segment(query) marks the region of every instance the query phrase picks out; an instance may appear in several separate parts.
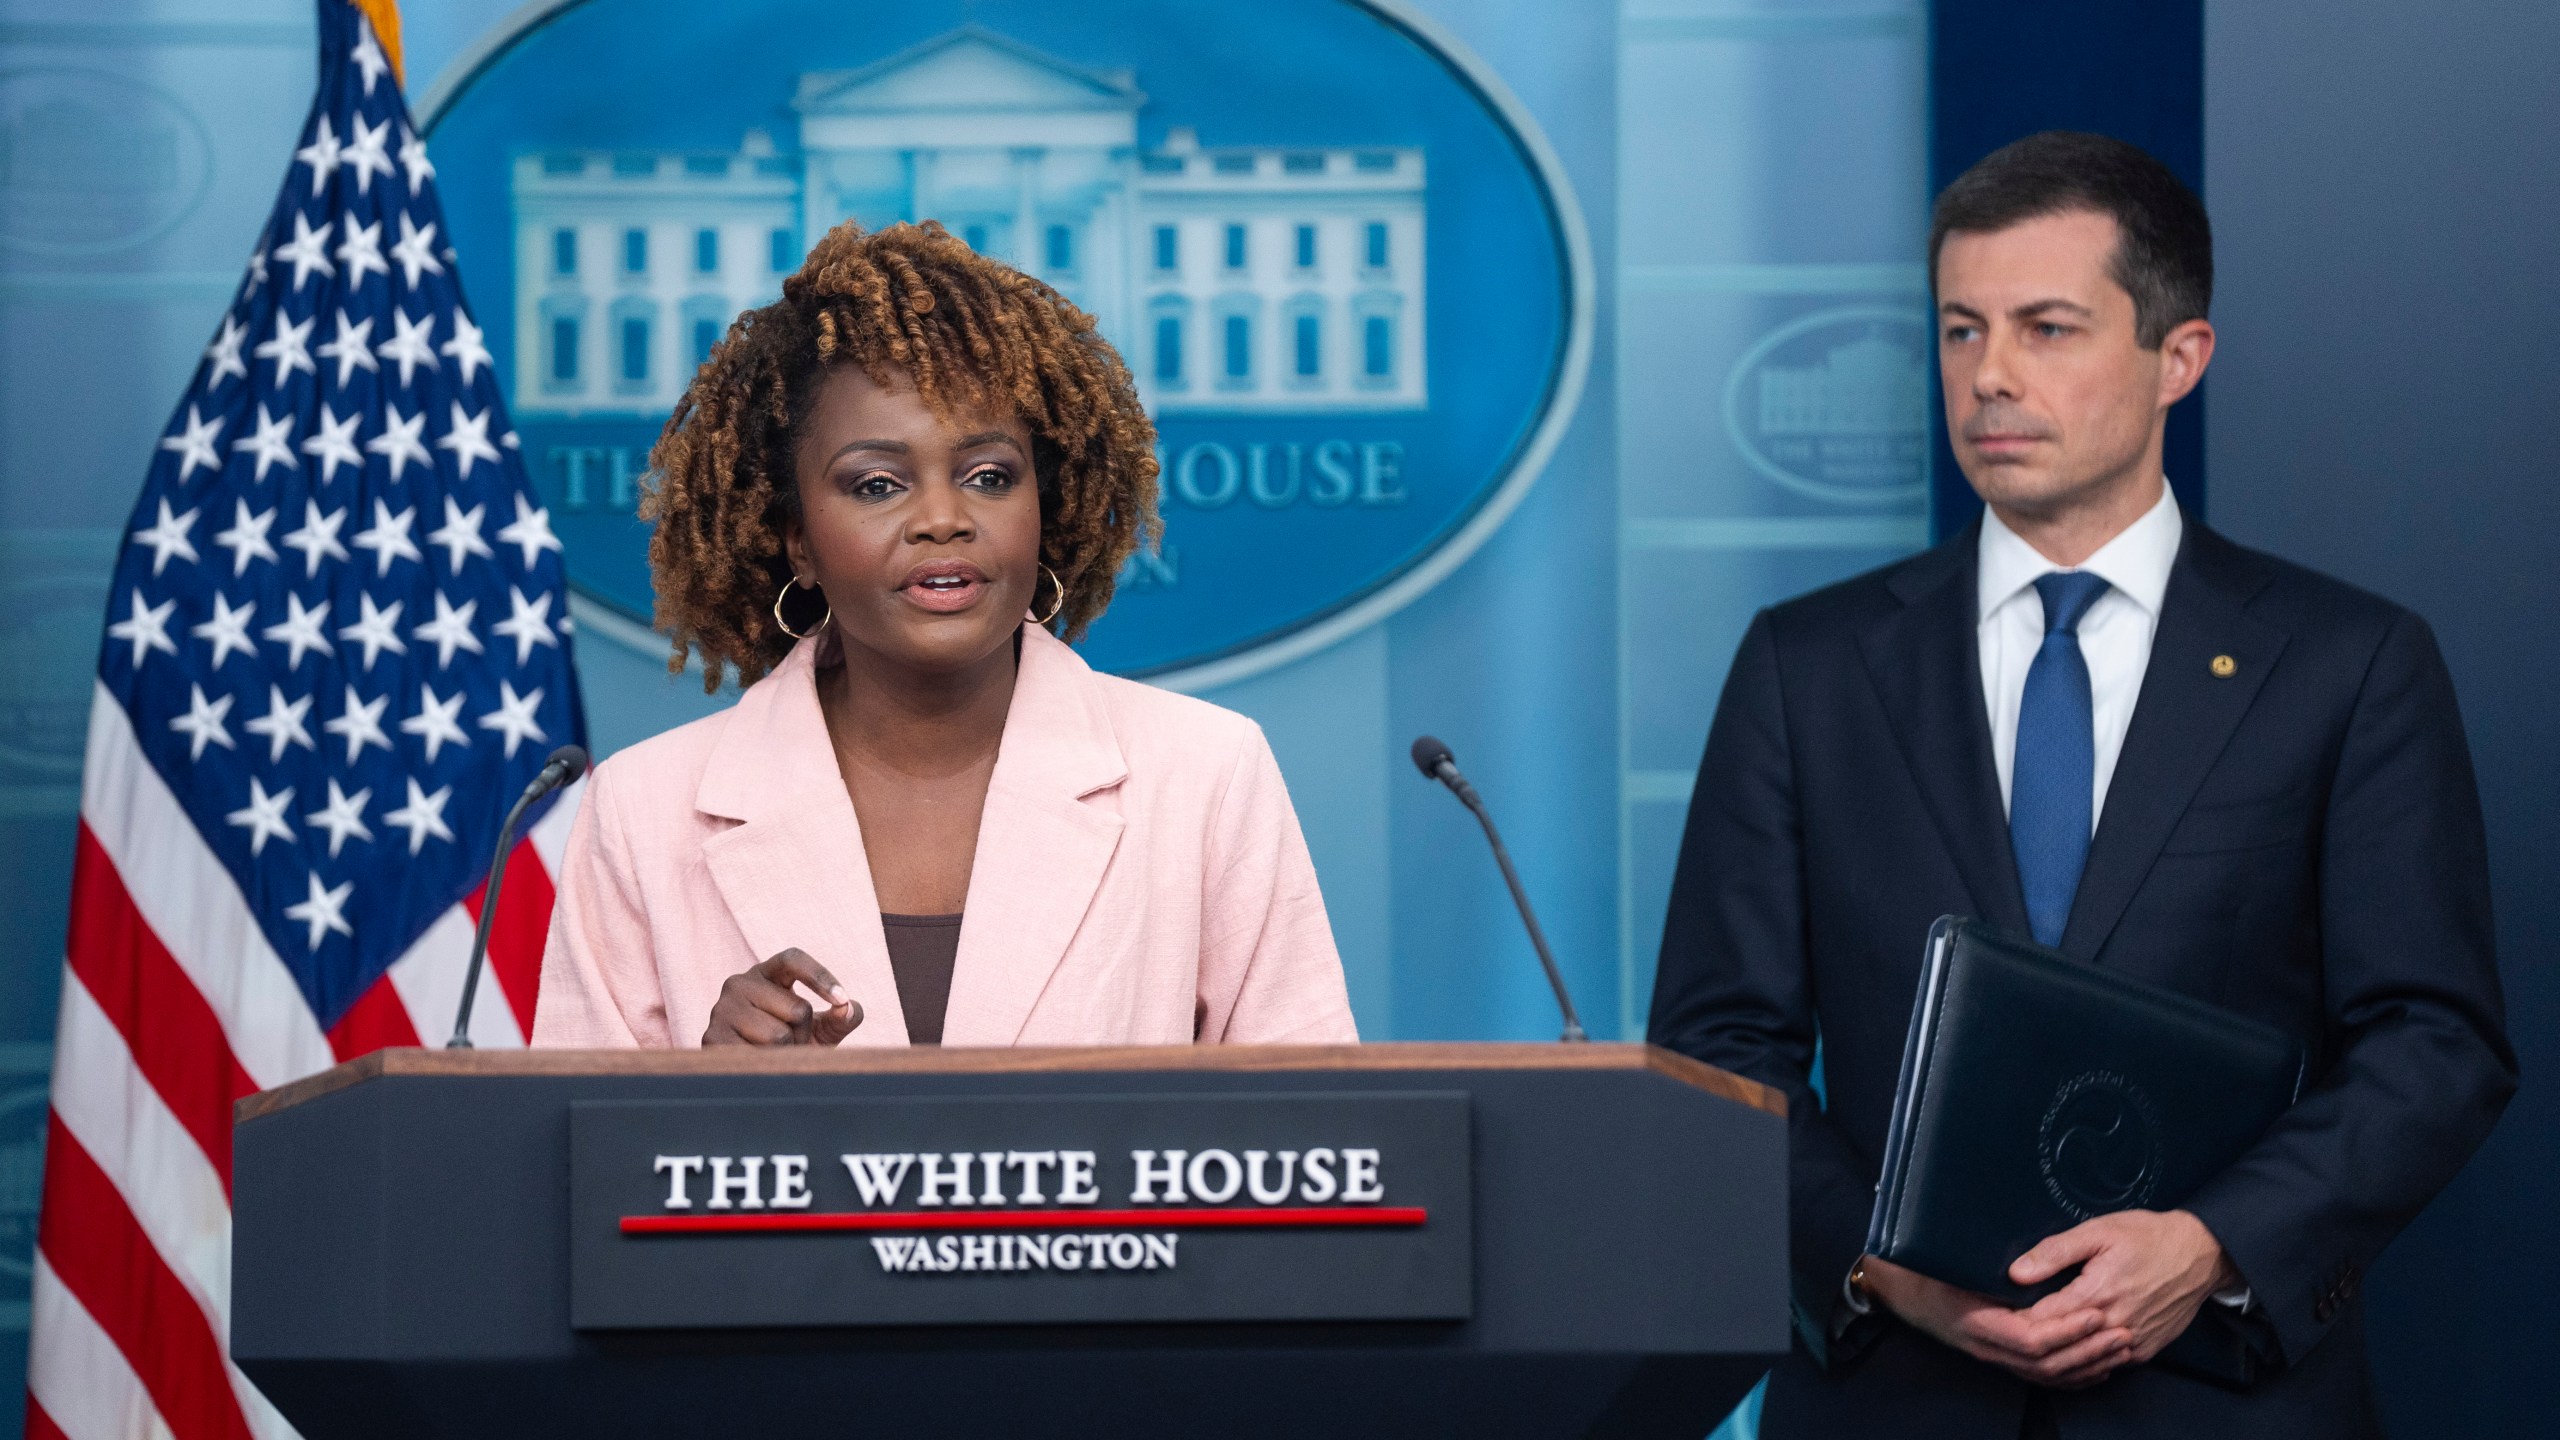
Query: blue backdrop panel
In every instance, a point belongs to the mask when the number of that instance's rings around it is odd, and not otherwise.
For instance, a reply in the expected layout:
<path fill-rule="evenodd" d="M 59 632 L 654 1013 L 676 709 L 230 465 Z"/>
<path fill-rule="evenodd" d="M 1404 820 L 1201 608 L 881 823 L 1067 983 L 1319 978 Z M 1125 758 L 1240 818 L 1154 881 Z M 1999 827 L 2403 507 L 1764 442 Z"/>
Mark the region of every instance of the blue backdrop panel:
<path fill-rule="evenodd" d="M 1920 261 L 1925 207 L 1925 11 L 1917 4 L 1848 9 L 1629 4 L 1620 23 L 1615 370 L 1618 540 L 1616 976 L 1586 1007 L 1641 1035 L 1681 823 L 1706 728 L 1737 640 L 1757 608 L 1903 555 L 1926 541 L 1931 345 Z"/>
<path fill-rule="evenodd" d="M 2215 5 L 2210 13 L 2209 190 L 2225 263 L 2213 453 L 2216 522 L 2239 539 L 2320 567 L 2417 609 L 2433 626 L 2455 678 L 2482 791 L 2508 1018 L 2525 1083 L 2478 1157 L 2374 1266 L 2366 1291 L 2381 1401 L 2395 1437 L 2534 1436 L 2554 1433 L 2548 1352 L 2560 1320 L 2549 1224 L 2560 1177 L 2560 895 L 2560 706 L 2552 660 L 2560 651 L 2560 489 L 2551 482 L 2560 431 L 2560 276 L 2543 247 L 2515 242 L 2560 227 L 2560 164 L 2547 77 L 2560 67 L 2560 10 L 2534 0 L 2419 7 L 2383 0 Z"/>

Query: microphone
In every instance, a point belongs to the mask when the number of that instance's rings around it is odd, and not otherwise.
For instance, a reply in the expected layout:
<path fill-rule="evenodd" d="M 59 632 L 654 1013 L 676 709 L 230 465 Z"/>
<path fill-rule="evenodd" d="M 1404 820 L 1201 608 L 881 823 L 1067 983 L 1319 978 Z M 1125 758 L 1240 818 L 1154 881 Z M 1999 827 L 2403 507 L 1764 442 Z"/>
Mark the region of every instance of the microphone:
<path fill-rule="evenodd" d="M 1446 743 L 1426 734 L 1414 740 L 1410 756 L 1423 775 L 1446 786 L 1479 820 L 1537 953 L 1563 1018 L 1562 1042 L 1584 1042 L 1588 1039 L 1526 894 L 1492 818 L 1476 792 L 1458 768 Z"/>
<path fill-rule="evenodd" d="M 589 766 L 589 755 L 577 745 L 565 745 L 556 749 L 522 792 L 502 823 L 484 891 L 484 896 L 455 1025 L 447 1049 L 474 1049 L 467 1034 L 492 923 L 497 910 L 506 862 L 512 848 L 514 832 L 523 813 L 535 800 L 579 778 Z"/>

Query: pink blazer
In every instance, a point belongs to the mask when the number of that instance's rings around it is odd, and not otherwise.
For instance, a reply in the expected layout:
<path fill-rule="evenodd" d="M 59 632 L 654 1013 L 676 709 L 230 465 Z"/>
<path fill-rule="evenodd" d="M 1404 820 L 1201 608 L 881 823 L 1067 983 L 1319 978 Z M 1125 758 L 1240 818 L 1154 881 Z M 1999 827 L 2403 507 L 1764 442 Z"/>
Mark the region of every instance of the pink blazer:
<path fill-rule="evenodd" d="M 1273 755 L 1252 721 L 1198 700 L 1093 672 L 1069 646 L 1026 624 L 1017 684 L 984 807 L 944 1029 L 952 1046 L 1239 1042 L 1350 1042 L 1358 1038 L 1316 876 Z M 543 966 L 533 1044 L 556 1047 L 697 1046 L 724 978 L 794 945 L 828 967 L 867 1012 L 847 1046 L 908 1044 L 863 839 L 818 706 L 814 642 L 801 644 L 732 708 L 631 747 L 597 767 L 570 838 Z"/>

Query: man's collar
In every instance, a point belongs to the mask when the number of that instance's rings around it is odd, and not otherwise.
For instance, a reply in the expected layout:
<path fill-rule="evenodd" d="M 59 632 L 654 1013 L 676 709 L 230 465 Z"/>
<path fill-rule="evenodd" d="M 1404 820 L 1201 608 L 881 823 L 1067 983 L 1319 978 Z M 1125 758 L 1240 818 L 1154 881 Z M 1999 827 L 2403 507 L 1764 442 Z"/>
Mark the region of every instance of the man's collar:
<path fill-rule="evenodd" d="M 2096 574 L 2154 616 L 2159 616 L 2185 525 L 2175 498 L 2166 485 L 2154 506 L 2089 557 L 2078 569 Z M 2020 537 L 1986 505 L 1982 515 L 1977 554 L 1978 619 L 1984 619 L 2041 576 L 2062 570 Z"/>

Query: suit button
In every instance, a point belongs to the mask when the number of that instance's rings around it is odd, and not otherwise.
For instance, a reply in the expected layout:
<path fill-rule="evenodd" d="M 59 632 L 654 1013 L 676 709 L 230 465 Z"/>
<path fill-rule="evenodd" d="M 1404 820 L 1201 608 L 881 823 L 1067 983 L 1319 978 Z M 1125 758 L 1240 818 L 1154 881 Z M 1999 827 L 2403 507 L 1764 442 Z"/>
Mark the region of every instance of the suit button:
<path fill-rule="evenodd" d="M 2323 1294 L 2315 1303 L 2312 1311 L 2316 1323 L 2327 1324 L 2334 1314 L 2334 1304 L 2331 1296 Z"/>

